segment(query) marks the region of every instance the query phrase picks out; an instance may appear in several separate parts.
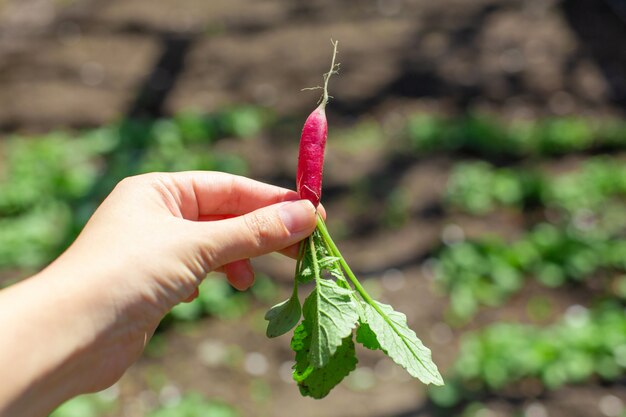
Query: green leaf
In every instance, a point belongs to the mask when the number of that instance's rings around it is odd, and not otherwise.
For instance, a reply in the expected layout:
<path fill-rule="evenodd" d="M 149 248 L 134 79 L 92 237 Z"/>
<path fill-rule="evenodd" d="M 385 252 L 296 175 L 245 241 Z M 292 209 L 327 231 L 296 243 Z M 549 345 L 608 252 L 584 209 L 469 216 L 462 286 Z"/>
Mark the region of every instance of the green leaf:
<path fill-rule="evenodd" d="M 309 396 L 313 398 L 320 399 L 324 397 L 352 371 L 356 368 L 357 360 L 355 353 L 355 349 L 351 334 L 347 337 L 343 339 L 342 343 L 337 349 L 326 365 L 321 368 L 316 368 L 309 362 L 309 356 L 311 345 L 311 335 L 306 332 L 306 321 L 295 330 L 291 345 L 296 352 L 296 363 L 294 366 L 293 378 L 297 382 L 302 395 Z"/>
<path fill-rule="evenodd" d="M 309 334 L 306 329 L 305 322 L 301 322 L 294 330 L 294 333 L 290 343 L 290 346 L 293 351 L 297 353 L 307 349 L 308 352 L 308 342 L 311 338 L 308 338 Z M 293 369 L 298 365 L 298 357 L 296 354 L 296 364 Z M 305 342 L 307 344 L 305 347 Z"/>
<path fill-rule="evenodd" d="M 296 326 L 301 316 L 301 308 L 296 289 L 290 298 L 274 306 L 266 313 L 265 318 L 268 322 L 266 333 L 267 337 L 272 338 L 283 335 Z"/>
<path fill-rule="evenodd" d="M 328 272 L 330 276 L 334 278 L 339 286 L 351 290 L 350 286 L 346 279 L 345 275 L 340 263 L 342 258 L 337 256 L 332 256 L 332 251 L 317 229 L 314 242 L 316 248 L 319 270 Z"/>
<path fill-rule="evenodd" d="M 296 273 L 296 280 L 301 284 L 305 284 L 313 280 L 314 278 L 313 268 L 310 266 L 306 266 Z"/>
<path fill-rule="evenodd" d="M 336 350 L 343 342 L 344 338 L 350 335 L 359 318 L 352 296 L 352 291 L 341 287 L 331 280 L 322 279 L 316 282 L 316 287 L 304 302 L 303 309 L 307 332 L 311 335 L 311 346 L 309 357 L 311 364 L 316 368 L 320 368 L 326 365 Z"/>
<path fill-rule="evenodd" d="M 299 266 L 297 268 L 295 276 L 296 281 L 301 284 L 304 284 L 314 280 L 314 260 L 310 248 L 310 240 L 315 238 L 315 232 L 301 243 L 301 254 L 298 256 L 301 257 Z"/>
<path fill-rule="evenodd" d="M 391 306 L 374 301 L 374 304 L 364 303 L 366 320 L 368 325 L 375 334 L 382 350 L 395 362 L 406 369 L 410 375 L 419 379 L 426 384 L 443 385 L 443 380 L 431 357 L 431 351 L 423 345 L 414 332 L 408 326 L 405 314 L 394 311 Z"/>
<path fill-rule="evenodd" d="M 380 345 L 375 334 L 367 323 L 361 323 L 358 328 L 356 332 L 356 341 L 360 343 L 365 347 L 372 350 L 376 350 L 381 349 Z"/>
<path fill-rule="evenodd" d="M 337 269 L 336 264 L 339 260 L 341 258 L 326 255 L 320 259 L 318 263 L 319 263 L 320 270 L 327 270 L 332 273 L 333 271 Z"/>
<path fill-rule="evenodd" d="M 317 229 L 305 242 L 300 268 L 296 273 L 296 278 L 298 282 L 303 284 L 312 281 L 315 277 L 314 270 L 315 272 L 314 264 L 317 263 L 317 270 L 322 271 L 327 271 L 332 275 L 342 277 L 343 275 L 338 264 L 340 258 L 332 256 L 329 254 L 321 237 Z M 315 248 L 315 255 L 312 252 L 309 239 L 312 240 Z"/>

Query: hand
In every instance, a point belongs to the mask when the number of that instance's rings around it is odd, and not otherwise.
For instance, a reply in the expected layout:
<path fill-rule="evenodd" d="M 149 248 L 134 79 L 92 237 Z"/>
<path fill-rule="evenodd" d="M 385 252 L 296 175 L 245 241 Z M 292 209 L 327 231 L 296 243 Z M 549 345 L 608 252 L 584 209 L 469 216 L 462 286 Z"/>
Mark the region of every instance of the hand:
<path fill-rule="evenodd" d="M 15 331 L 22 331 L 18 346 L 0 344 L 0 358 L 13 358 L 16 352 L 27 360 L 31 383 L 39 379 L 37 387 L 25 383 L 31 394 L 46 392 L 45 381 L 37 372 L 42 367 L 55 383 L 56 398 L 49 401 L 57 403 L 80 393 L 102 389 L 114 383 L 139 356 L 162 318 L 173 306 L 192 297 L 208 271 L 223 270 L 236 288 L 244 289 L 252 285 L 253 275 L 248 258 L 279 250 L 294 255 L 295 245 L 315 229 L 317 212 L 308 200 L 299 200 L 295 192 L 224 173 L 189 172 L 171 174 L 148 174 L 123 180 L 99 207 L 74 244 L 58 259 L 38 275 L 0 293 L 0 300 L 17 300 L 0 309 L 0 328 L 16 314 L 21 314 L 23 326 L 16 326 Z M 16 378 L 25 378 L 18 361 L 11 359 Z M 36 345 L 43 347 L 42 357 L 32 361 Z M 0 388 L 0 417 L 2 413 L 2 388 Z M 47 311 L 45 319 L 38 311 Z M 34 331 L 24 330 L 25 324 Z"/>

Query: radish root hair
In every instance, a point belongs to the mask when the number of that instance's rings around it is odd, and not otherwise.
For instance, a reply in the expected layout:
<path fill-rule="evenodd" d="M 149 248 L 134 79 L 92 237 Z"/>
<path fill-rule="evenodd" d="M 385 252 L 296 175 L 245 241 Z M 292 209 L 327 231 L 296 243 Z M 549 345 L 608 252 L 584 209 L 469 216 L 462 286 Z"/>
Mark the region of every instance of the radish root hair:
<path fill-rule="evenodd" d="M 314 90 L 322 89 L 323 93 L 318 102 L 320 106 L 325 107 L 329 100 L 329 99 L 334 98 L 328 94 L 328 82 L 330 78 L 333 74 L 338 74 L 340 66 L 340 63 L 335 63 L 335 60 L 338 53 L 338 41 L 333 41 L 331 38 L 331 43 L 334 47 L 331 65 L 330 70 L 323 75 L 324 86 L 319 86 L 309 87 L 301 89 L 301 91 Z"/>

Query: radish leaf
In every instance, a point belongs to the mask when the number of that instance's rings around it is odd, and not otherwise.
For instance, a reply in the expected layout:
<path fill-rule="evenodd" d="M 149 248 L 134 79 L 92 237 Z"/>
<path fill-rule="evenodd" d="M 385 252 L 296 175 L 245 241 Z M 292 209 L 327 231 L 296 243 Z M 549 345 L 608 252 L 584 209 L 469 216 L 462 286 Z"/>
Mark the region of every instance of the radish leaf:
<path fill-rule="evenodd" d="M 296 363 L 293 368 L 293 378 L 297 382 L 302 395 L 309 396 L 318 399 L 325 397 L 343 378 L 356 368 L 357 360 L 355 353 L 354 343 L 351 335 L 343 339 L 342 343 L 337 349 L 326 365 L 321 368 L 316 368 L 310 363 L 309 358 L 311 335 L 306 332 L 307 323 L 306 321 L 295 329 L 291 345 L 294 349 L 296 353 Z"/>
<path fill-rule="evenodd" d="M 360 343 L 365 347 L 371 350 L 376 350 L 381 349 L 380 345 L 375 334 L 367 323 L 361 323 L 358 328 L 356 334 L 356 341 Z"/>
<path fill-rule="evenodd" d="M 357 362 L 352 333 L 358 323 L 355 340 L 370 350 L 381 350 L 395 362 L 405 368 L 409 374 L 427 384 L 443 385 L 442 377 L 432 359 L 431 351 L 424 346 L 407 324 L 406 315 L 393 310 L 391 306 L 374 301 L 360 283 L 341 254 L 330 236 L 322 219 L 318 216 L 318 224 L 314 233 L 301 244 L 294 283 L 294 291 L 290 299 L 272 308 L 265 316 L 269 321 L 267 333 L 270 338 L 285 333 L 295 325 L 302 314 L 304 319 L 295 329 L 290 345 L 296 354 L 293 377 L 298 384 L 302 395 L 318 398 L 322 398 L 347 375 L 355 368 Z M 297 292 L 298 284 L 306 281 L 315 281 L 315 286 L 300 309 Z"/>
<path fill-rule="evenodd" d="M 298 324 L 301 317 L 301 308 L 297 291 L 297 281 L 296 281 L 292 296 L 287 300 L 272 307 L 265 315 L 265 320 L 269 321 L 268 326 L 265 334 L 270 338 L 278 337 L 286 333 Z"/>
<path fill-rule="evenodd" d="M 426 384 L 443 385 L 443 380 L 436 366 L 431 358 L 431 351 L 423 345 L 414 332 L 408 326 L 405 314 L 394 311 L 391 306 L 374 301 L 372 304 L 365 303 L 365 314 L 367 323 L 376 336 L 381 348 L 392 360 L 406 369 L 410 375 L 419 379 Z"/>
<path fill-rule="evenodd" d="M 351 334 L 358 320 L 358 316 L 354 302 L 351 296 L 352 291 L 338 286 L 333 280 L 319 279 L 316 283 L 316 287 L 305 301 L 303 308 L 305 322 L 307 326 L 307 331 L 311 337 L 309 357 L 310 363 L 316 368 L 320 368 L 326 365 L 339 346 L 341 345 L 344 338 Z"/>

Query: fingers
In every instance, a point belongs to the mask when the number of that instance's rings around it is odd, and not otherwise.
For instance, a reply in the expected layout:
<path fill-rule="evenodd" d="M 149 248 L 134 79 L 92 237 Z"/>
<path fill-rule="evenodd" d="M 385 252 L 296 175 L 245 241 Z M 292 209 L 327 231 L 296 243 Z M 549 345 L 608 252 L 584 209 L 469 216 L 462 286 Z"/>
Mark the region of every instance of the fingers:
<path fill-rule="evenodd" d="M 296 259 L 298 255 L 299 249 L 299 242 L 295 244 L 283 249 L 279 250 L 278 252 L 288 257 Z M 204 215 L 200 216 L 199 221 L 213 221 L 222 220 L 235 217 L 237 216 L 230 214 L 220 214 L 218 215 Z M 320 204 L 317 208 L 318 214 L 322 216 L 323 219 L 326 219 L 326 212 L 323 206 Z"/>
<path fill-rule="evenodd" d="M 325 209 L 322 204 L 319 204 L 317 208 L 317 211 L 324 220 L 326 220 L 326 214 L 327 216 Z"/>
<path fill-rule="evenodd" d="M 284 249 L 277 251 L 280 253 L 285 256 L 295 259 L 297 259 L 299 252 L 299 243 L 290 246 Z"/>
<path fill-rule="evenodd" d="M 224 173 L 193 171 L 168 174 L 161 174 L 165 185 L 173 195 L 179 207 L 184 218 L 192 220 L 215 217 L 221 215 L 241 215 L 263 207 L 285 201 L 295 200 L 299 198 L 298 194 L 294 191 L 256 181 L 243 177 Z"/>
<path fill-rule="evenodd" d="M 294 259 L 298 258 L 300 247 L 300 242 L 297 243 L 278 251 L 281 254 Z M 320 204 L 317 208 L 317 212 L 325 221 L 326 217 L 326 212 L 324 207 Z"/>
<path fill-rule="evenodd" d="M 237 215 L 233 214 L 202 214 L 198 216 L 198 221 L 213 221 L 222 220 L 230 218 L 237 217 Z M 326 219 L 326 212 L 324 207 L 320 204 L 317 208 L 317 212 L 321 215 L 324 220 Z"/>
<path fill-rule="evenodd" d="M 235 288 L 241 291 L 248 289 L 254 282 L 254 272 L 251 263 L 249 259 L 245 259 L 236 261 L 224 265 L 223 269 L 230 284 Z"/>
<path fill-rule="evenodd" d="M 297 243 L 312 233 L 316 225 L 316 212 L 312 204 L 307 200 L 299 200 L 285 203 L 271 205 L 237 217 L 218 221 L 193 223 L 194 228 L 200 235 L 201 252 L 207 264 L 214 269 L 233 261 L 250 258 L 287 248 Z"/>
<path fill-rule="evenodd" d="M 188 303 L 191 302 L 199 296 L 199 289 L 197 288 L 196 287 L 194 291 L 186 300 L 185 298 L 184 302 Z"/>
<path fill-rule="evenodd" d="M 238 290 L 243 291 L 251 287 L 254 282 L 254 272 L 249 258 L 241 260 L 231 262 L 217 269 L 216 271 L 224 273 L 232 286 Z M 191 302 L 199 296 L 199 288 L 196 287 L 192 294 L 184 300 L 185 304 Z"/>

